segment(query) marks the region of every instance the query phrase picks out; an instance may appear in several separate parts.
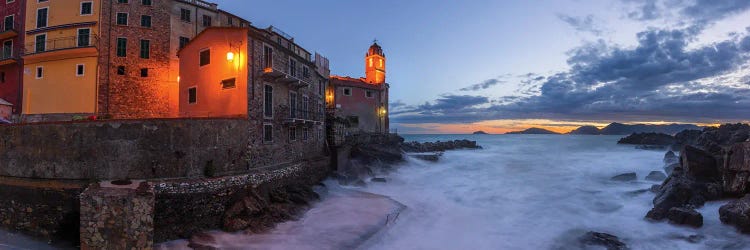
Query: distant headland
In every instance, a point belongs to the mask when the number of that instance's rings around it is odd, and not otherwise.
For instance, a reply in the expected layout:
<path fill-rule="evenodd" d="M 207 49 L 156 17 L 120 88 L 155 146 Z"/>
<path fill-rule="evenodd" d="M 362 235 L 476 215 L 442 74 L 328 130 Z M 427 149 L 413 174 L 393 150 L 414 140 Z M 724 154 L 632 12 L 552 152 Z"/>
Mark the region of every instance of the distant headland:
<path fill-rule="evenodd" d="M 559 134 L 559 133 L 552 131 L 540 128 L 531 128 L 521 131 L 511 132 L 505 133 L 508 134 L 551 134 Z"/>

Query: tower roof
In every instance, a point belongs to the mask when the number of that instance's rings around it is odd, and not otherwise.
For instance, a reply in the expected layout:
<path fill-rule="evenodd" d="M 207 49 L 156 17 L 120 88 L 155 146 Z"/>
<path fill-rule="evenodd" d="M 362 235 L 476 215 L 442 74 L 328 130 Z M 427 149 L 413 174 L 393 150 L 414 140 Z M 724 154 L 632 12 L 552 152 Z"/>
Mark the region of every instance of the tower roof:
<path fill-rule="evenodd" d="M 382 48 L 377 43 L 377 41 L 375 41 L 370 47 L 368 51 L 367 56 L 376 55 L 385 56 L 385 55 Z"/>

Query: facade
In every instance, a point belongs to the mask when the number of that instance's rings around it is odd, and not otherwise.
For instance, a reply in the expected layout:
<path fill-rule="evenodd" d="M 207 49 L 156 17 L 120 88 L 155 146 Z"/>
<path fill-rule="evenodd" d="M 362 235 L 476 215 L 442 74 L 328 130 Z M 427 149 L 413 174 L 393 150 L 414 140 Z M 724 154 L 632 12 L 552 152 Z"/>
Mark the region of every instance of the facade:
<path fill-rule="evenodd" d="M 365 57 L 365 70 L 366 76 L 363 78 L 356 78 L 341 76 L 331 76 L 330 83 L 327 93 L 327 108 L 332 115 L 346 121 L 352 127 L 360 132 L 381 133 L 389 133 L 388 100 L 389 86 L 386 82 L 386 57 L 381 47 L 375 42 L 369 49 Z"/>
<path fill-rule="evenodd" d="M 14 105 L 7 101 L 0 98 L 0 120 L 10 121 L 12 116 L 13 108 Z"/>
<path fill-rule="evenodd" d="M 20 113 L 20 109 L 16 109 L 21 105 L 22 69 L 21 54 L 23 50 L 24 28 L 22 25 L 25 14 L 25 0 L 16 0 L 14 1 L 0 1 L 0 18 L 2 18 L 0 25 L 0 43 L 3 47 L 0 51 L 0 100 L 5 100 L 6 103 L 10 103 L 13 107 L 5 105 L 3 109 L 11 109 L 11 113 L 16 114 Z M 8 116 L 5 120 L 9 120 Z"/>
<path fill-rule="evenodd" d="M 260 29 L 250 26 L 243 28 L 212 28 L 205 30 L 179 52 L 180 62 L 180 114 L 184 117 L 243 117 L 250 121 L 250 142 L 248 148 L 251 161 L 259 166 L 267 166 L 287 162 L 294 162 L 322 155 L 325 148 L 324 125 L 324 95 L 328 69 L 319 67 L 327 67 L 328 60 L 318 55 L 313 61 L 312 54 L 295 43 L 293 38 L 274 28 Z"/>
<path fill-rule="evenodd" d="M 249 26 L 249 22 L 221 10 L 215 4 L 197 0 L 85 0 L 81 1 L 30 1 L 26 2 L 26 43 L 24 57 L 24 78 L 27 82 L 23 92 L 23 114 L 33 120 L 65 119 L 67 115 L 95 114 L 115 118 L 157 118 L 178 116 L 179 90 L 179 67 L 178 50 L 204 29 L 213 26 Z"/>

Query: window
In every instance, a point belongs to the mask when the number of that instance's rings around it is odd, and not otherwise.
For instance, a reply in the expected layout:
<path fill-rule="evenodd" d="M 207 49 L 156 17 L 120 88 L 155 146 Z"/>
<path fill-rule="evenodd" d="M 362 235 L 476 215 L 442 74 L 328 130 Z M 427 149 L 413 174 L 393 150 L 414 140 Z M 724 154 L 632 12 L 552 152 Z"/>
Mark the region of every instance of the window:
<path fill-rule="evenodd" d="M 2 54 L 0 54 L 0 59 L 4 59 L 9 58 L 12 56 L 13 42 L 13 40 L 7 40 L 3 42 L 2 49 Z"/>
<path fill-rule="evenodd" d="M 46 34 L 40 34 L 35 37 L 35 51 L 38 52 L 44 52 L 46 49 Z"/>
<path fill-rule="evenodd" d="M 233 18 L 232 17 L 228 17 L 228 22 L 229 26 L 233 26 Z"/>
<path fill-rule="evenodd" d="M 309 108 L 308 110 L 309 104 L 309 98 L 307 96 L 303 96 L 302 109 L 303 114 L 303 118 L 307 119 L 309 118 L 308 116 Z"/>
<path fill-rule="evenodd" d="M 140 58 L 147 59 L 151 58 L 150 57 L 150 40 L 141 40 L 140 43 Z"/>
<path fill-rule="evenodd" d="M 366 90 L 365 94 L 366 98 L 374 98 L 374 94 L 372 90 Z"/>
<path fill-rule="evenodd" d="M 77 43 L 78 47 L 85 47 L 90 46 L 90 36 L 91 30 L 88 28 L 84 28 L 82 29 L 78 29 Z"/>
<path fill-rule="evenodd" d="M 47 26 L 47 20 L 48 12 L 48 8 L 39 8 L 41 9 L 37 9 L 37 15 L 36 24 L 36 28 L 42 28 Z"/>
<path fill-rule="evenodd" d="M 80 16 L 81 15 L 92 15 L 93 13 L 93 2 L 81 2 Z"/>
<path fill-rule="evenodd" d="M 8 16 L 7 15 L 4 19 L 4 27 L 3 31 L 5 31 L 12 30 L 14 27 L 14 16 L 12 15 Z"/>
<path fill-rule="evenodd" d="M 343 95 L 346 96 L 351 96 L 352 94 L 352 89 L 350 88 L 343 88 Z"/>
<path fill-rule="evenodd" d="M 273 87 L 269 85 L 265 85 L 264 90 L 264 116 L 267 117 L 272 117 L 273 115 Z"/>
<path fill-rule="evenodd" d="M 116 2 L 126 4 L 130 2 L 127 0 L 119 0 Z"/>
<path fill-rule="evenodd" d="M 200 51 L 199 57 L 199 62 L 200 66 L 204 66 L 210 64 L 210 49 L 207 49 Z"/>
<path fill-rule="evenodd" d="M 76 66 L 76 76 L 84 76 L 85 70 L 85 66 L 83 64 L 79 64 L 77 65 Z"/>
<path fill-rule="evenodd" d="M 296 77 L 296 67 L 297 69 L 296 61 L 290 58 L 289 63 L 289 74 L 294 77 Z"/>
<path fill-rule="evenodd" d="M 236 87 L 236 78 L 230 78 L 232 79 L 228 79 L 224 80 L 221 82 L 223 90 L 224 89 L 231 89 Z"/>
<path fill-rule="evenodd" d="M 305 127 L 303 129 L 303 140 L 306 141 L 309 139 L 309 128 Z"/>
<path fill-rule="evenodd" d="M 127 38 L 117 38 L 117 44 L 116 53 L 118 57 L 126 57 L 127 49 Z"/>
<path fill-rule="evenodd" d="M 5 83 L 6 81 L 5 72 L 0 72 L 0 83 Z"/>
<path fill-rule="evenodd" d="M 191 22 L 191 11 L 186 9 L 181 9 L 181 13 L 180 17 L 181 21 L 188 22 L 188 23 Z"/>
<path fill-rule="evenodd" d="M 141 26 L 144 27 L 148 28 L 152 27 L 152 17 L 147 15 L 142 15 L 141 18 Z"/>
<path fill-rule="evenodd" d="M 290 114 L 290 118 L 299 118 L 296 116 L 297 112 L 297 94 L 293 92 L 290 92 L 289 95 L 289 102 Z"/>
<path fill-rule="evenodd" d="M 142 0 L 141 3 L 142 1 L 142 5 L 147 6 L 151 6 L 152 4 L 152 0 Z"/>
<path fill-rule="evenodd" d="M 148 77 L 149 75 L 149 69 L 147 68 L 142 68 L 140 71 L 140 76 L 143 77 Z"/>
<path fill-rule="evenodd" d="M 186 37 L 179 37 L 179 48 L 181 49 L 185 47 L 190 41 L 190 39 Z"/>
<path fill-rule="evenodd" d="M 310 78 L 310 71 L 309 67 L 305 66 L 303 68 L 303 77 L 306 78 Z"/>
<path fill-rule="evenodd" d="M 197 87 L 192 87 L 188 89 L 188 103 L 191 104 L 196 104 L 197 102 Z"/>
<path fill-rule="evenodd" d="M 296 139 L 297 129 L 294 127 L 290 127 L 289 130 L 289 141 L 295 141 Z"/>
<path fill-rule="evenodd" d="M 117 75 L 125 75 L 126 71 L 125 66 L 118 66 L 117 69 Z"/>
<path fill-rule="evenodd" d="M 128 24 L 128 13 L 117 13 L 116 16 L 116 24 L 118 25 L 122 25 L 127 26 Z"/>
<path fill-rule="evenodd" d="M 268 46 L 264 46 L 264 68 L 273 68 L 273 50 L 272 48 Z"/>
<path fill-rule="evenodd" d="M 44 71 L 42 66 L 38 66 L 36 69 L 36 79 L 42 79 L 43 77 L 43 71 Z"/>
<path fill-rule="evenodd" d="M 202 23 L 203 27 L 208 27 L 212 26 L 212 20 L 211 16 L 205 15 L 203 15 L 202 19 Z"/>
<path fill-rule="evenodd" d="M 324 80 L 319 80 L 319 93 L 320 95 L 324 95 L 325 89 L 325 84 Z"/>
<path fill-rule="evenodd" d="M 264 124 L 263 134 L 264 142 L 273 142 L 273 126 L 269 124 Z"/>

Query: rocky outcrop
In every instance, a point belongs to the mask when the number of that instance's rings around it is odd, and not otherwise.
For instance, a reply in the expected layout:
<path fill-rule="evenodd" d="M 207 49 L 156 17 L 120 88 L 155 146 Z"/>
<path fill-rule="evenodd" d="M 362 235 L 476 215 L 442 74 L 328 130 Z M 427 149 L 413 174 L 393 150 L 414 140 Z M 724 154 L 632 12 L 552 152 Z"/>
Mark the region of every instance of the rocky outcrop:
<path fill-rule="evenodd" d="M 624 250 L 629 249 L 627 245 L 621 241 L 618 237 L 610 234 L 597 232 L 588 232 L 578 239 L 582 249 L 588 249 L 588 247 L 597 246 L 606 248 L 608 250 Z"/>
<path fill-rule="evenodd" d="M 695 178 L 681 168 L 676 168 L 674 171 L 657 190 L 657 194 L 653 201 L 654 207 L 645 215 L 649 219 L 659 221 L 665 219 L 672 208 L 693 207 L 702 207 L 707 201 L 720 199 L 723 196 L 721 186 L 718 182 L 709 182 L 696 180 Z"/>
<path fill-rule="evenodd" d="M 671 208 L 668 212 L 667 217 L 670 222 L 671 223 L 679 225 L 684 225 L 698 228 L 703 226 L 703 216 L 698 212 L 694 209 L 690 209 L 681 207 Z"/>
<path fill-rule="evenodd" d="M 720 219 L 723 223 L 731 225 L 735 227 L 743 233 L 750 233 L 750 195 L 747 195 L 741 199 L 733 201 L 723 206 L 719 209 Z"/>
<path fill-rule="evenodd" d="M 635 173 L 624 173 L 626 174 L 622 174 L 612 177 L 611 180 L 613 181 L 617 181 L 624 182 L 633 181 L 637 180 L 637 174 Z"/>
<path fill-rule="evenodd" d="M 254 233 L 258 233 L 272 228 L 275 224 L 293 219 L 306 210 L 311 202 L 319 199 L 319 197 L 309 186 L 299 185 L 294 185 L 271 190 L 265 190 L 262 188 L 250 188 L 231 205 L 225 212 L 223 230 L 231 232 L 246 230 Z"/>
<path fill-rule="evenodd" d="M 649 174 L 645 179 L 645 180 L 650 181 L 664 181 L 667 177 L 663 172 L 659 171 L 653 171 L 649 173 Z"/>
<path fill-rule="evenodd" d="M 618 141 L 618 144 L 638 145 L 661 146 L 666 146 L 671 145 L 675 143 L 674 137 L 666 134 L 656 133 L 634 133 Z"/>
<path fill-rule="evenodd" d="M 505 134 L 507 134 L 511 135 L 516 134 L 514 135 L 527 134 L 535 134 L 539 135 L 546 134 L 559 134 L 559 133 L 545 129 L 539 128 L 531 128 L 521 131 L 509 132 Z"/>
<path fill-rule="evenodd" d="M 720 176 L 714 156 L 700 149 L 690 146 L 685 146 L 682 150 L 680 159 L 681 165 L 688 175 L 698 180 L 705 181 L 714 181 L 718 180 Z"/>
<path fill-rule="evenodd" d="M 750 142 L 745 142 L 736 144 L 727 151 L 724 157 L 724 165 L 722 171 L 723 186 L 726 193 L 732 195 L 739 196 L 748 193 L 748 183 L 750 175 Z"/>
<path fill-rule="evenodd" d="M 401 144 L 400 147 L 403 151 L 411 153 L 439 152 L 451 150 L 468 149 L 481 149 L 481 146 L 477 145 L 476 141 L 464 140 L 453 140 L 455 141 L 440 142 L 442 141 L 434 142 L 427 142 L 423 143 L 415 142 L 410 142 Z"/>

